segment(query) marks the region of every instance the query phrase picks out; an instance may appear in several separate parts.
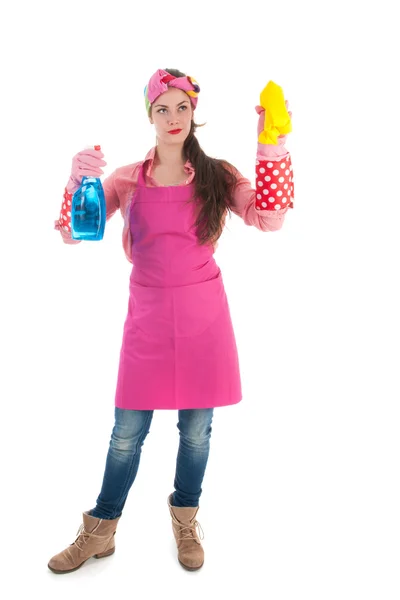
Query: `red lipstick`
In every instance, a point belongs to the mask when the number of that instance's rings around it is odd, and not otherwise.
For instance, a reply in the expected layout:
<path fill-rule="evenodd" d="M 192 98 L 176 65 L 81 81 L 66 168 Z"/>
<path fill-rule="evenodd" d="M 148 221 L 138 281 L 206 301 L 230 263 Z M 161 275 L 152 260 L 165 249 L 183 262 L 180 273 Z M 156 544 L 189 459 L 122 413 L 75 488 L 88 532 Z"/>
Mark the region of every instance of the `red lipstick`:
<path fill-rule="evenodd" d="M 174 134 L 174 135 L 179 133 L 183 130 L 182 129 L 178 129 L 176 130 L 172 130 L 167 133 L 173 134 Z"/>

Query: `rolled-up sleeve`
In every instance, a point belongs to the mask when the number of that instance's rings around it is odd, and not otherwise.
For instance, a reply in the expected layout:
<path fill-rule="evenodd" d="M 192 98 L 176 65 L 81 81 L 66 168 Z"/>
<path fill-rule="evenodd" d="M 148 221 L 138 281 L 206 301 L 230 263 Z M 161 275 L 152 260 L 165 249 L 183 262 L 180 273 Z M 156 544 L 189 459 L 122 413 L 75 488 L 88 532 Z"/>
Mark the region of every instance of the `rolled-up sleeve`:
<path fill-rule="evenodd" d="M 256 161 L 256 183 L 254 188 L 250 180 L 246 178 L 234 167 L 234 172 L 237 182 L 233 191 L 233 202 L 230 207 L 235 214 L 242 218 L 246 225 L 253 226 L 262 231 L 276 231 L 281 229 L 288 209 L 293 207 L 294 190 L 290 154 L 288 153 L 278 159 L 280 161 L 261 158 L 258 154 Z"/>

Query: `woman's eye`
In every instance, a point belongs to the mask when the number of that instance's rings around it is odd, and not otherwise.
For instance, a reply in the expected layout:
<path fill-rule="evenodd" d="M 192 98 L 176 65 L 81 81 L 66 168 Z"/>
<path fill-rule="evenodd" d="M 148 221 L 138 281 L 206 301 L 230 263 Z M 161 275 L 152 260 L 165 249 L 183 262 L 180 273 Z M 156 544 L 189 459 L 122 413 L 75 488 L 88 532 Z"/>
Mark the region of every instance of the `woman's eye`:
<path fill-rule="evenodd" d="M 185 105 L 183 105 L 178 108 L 185 108 L 183 109 L 187 110 L 187 106 Z M 161 111 L 167 110 L 164 108 L 162 108 L 160 109 L 156 112 L 161 113 Z"/>

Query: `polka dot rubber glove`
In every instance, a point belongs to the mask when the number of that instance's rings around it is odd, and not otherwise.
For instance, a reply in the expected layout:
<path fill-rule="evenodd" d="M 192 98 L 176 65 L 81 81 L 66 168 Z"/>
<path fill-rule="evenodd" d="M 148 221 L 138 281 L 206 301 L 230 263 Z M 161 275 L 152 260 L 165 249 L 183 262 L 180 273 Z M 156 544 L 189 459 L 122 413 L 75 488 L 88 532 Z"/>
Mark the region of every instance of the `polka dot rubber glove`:
<path fill-rule="evenodd" d="M 287 135 L 280 135 L 278 138 L 278 144 L 264 144 L 257 142 L 256 179 L 256 210 L 271 210 L 276 211 L 288 207 L 293 209 L 294 190 L 292 164 L 290 155 L 284 145 L 286 141 Z M 265 118 L 265 112 L 264 108 L 256 105 L 255 109 L 259 116 L 257 135 L 258 140 L 260 133 L 264 130 Z M 286 108 L 288 109 L 288 102 L 285 101 Z M 290 118 L 293 114 L 289 111 Z"/>

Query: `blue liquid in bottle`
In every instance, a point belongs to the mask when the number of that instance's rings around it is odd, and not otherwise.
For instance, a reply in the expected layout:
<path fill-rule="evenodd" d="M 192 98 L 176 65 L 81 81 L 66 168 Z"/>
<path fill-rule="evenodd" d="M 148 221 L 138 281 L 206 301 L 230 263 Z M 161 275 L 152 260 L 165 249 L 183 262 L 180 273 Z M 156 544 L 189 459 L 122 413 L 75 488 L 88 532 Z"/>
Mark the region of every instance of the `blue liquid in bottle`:
<path fill-rule="evenodd" d="M 71 206 L 71 237 L 76 240 L 99 241 L 103 239 L 106 219 L 106 209 L 104 193 L 100 178 L 92 177 L 83 177 L 80 188 L 73 195 Z M 100 150 L 100 146 L 95 146 L 95 150 Z"/>

